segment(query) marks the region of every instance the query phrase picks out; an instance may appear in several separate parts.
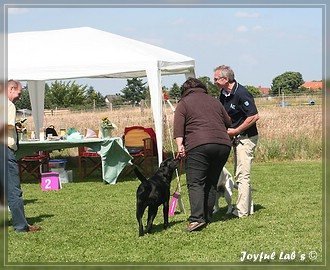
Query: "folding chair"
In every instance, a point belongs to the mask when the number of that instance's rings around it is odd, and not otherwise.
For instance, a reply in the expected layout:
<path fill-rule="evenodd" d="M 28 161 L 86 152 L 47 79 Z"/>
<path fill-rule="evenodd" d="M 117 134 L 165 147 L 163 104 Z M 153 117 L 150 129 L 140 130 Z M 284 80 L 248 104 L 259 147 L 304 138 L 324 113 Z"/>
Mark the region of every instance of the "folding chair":
<path fill-rule="evenodd" d="M 140 126 L 133 126 L 131 127 L 127 127 L 125 128 L 123 137 L 124 145 L 130 154 L 133 158 L 132 162 L 136 165 L 140 165 L 143 161 L 144 167 L 144 175 L 153 174 L 154 172 L 154 157 L 157 152 L 156 139 L 155 131 L 151 128 L 147 128 Z"/>
<path fill-rule="evenodd" d="M 100 155 L 96 152 L 90 148 L 83 146 L 79 146 L 78 149 L 78 162 L 79 174 L 80 180 L 89 176 L 95 171 L 100 171 L 102 174 L 102 163 Z M 93 137 L 98 137 L 98 130 L 94 130 L 95 136 Z M 84 134 L 86 135 L 87 130 Z"/>
<path fill-rule="evenodd" d="M 49 153 L 46 151 L 42 152 L 36 153 L 33 155 L 25 156 L 18 160 L 19 173 L 21 181 L 22 182 L 31 178 L 35 179 L 39 181 L 41 178 L 41 172 L 49 171 Z"/>

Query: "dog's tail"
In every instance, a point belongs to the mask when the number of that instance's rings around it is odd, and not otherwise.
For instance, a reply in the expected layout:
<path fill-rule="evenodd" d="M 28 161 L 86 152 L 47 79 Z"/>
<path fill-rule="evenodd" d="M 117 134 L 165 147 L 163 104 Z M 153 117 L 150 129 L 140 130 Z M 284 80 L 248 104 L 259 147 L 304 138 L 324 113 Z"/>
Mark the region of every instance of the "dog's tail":
<path fill-rule="evenodd" d="M 236 182 L 234 184 L 234 188 L 237 189 L 238 189 L 238 186 Z M 257 191 L 257 189 L 256 189 L 252 187 L 251 186 L 251 191 Z"/>
<path fill-rule="evenodd" d="M 136 175 L 141 182 L 145 182 L 147 181 L 146 177 L 142 174 L 136 166 L 134 167 L 134 171 Z"/>

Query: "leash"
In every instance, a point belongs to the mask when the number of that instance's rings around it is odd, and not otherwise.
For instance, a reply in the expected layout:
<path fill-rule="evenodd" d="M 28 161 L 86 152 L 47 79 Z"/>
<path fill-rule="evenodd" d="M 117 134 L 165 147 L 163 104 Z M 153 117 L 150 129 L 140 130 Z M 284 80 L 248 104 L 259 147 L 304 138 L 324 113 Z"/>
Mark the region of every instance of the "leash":
<path fill-rule="evenodd" d="M 176 206 L 177 202 L 179 203 L 179 207 L 181 212 L 185 214 L 185 209 L 180 195 L 181 191 L 180 177 L 182 173 L 182 169 L 183 159 L 181 156 L 180 163 L 180 168 L 178 173 L 178 169 L 175 170 L 176 174 L 177 181 L 177 185 L 175 191 L 173 195 L 172 201 L 170 205 L 169 215 L 171 216 L 175 214 L 174 213 Z M 163 94 L 164 100 L 165 114 L 170 140 L 171 147 L 173 158 L 175 158 L 173 142 L 173 140 L 170 127 L 168 113 L 167 115 L 166 103 L 169 105 L 173 112 L 174 114 L 175 109 L 169 100 L 165 93 Z M 179 158 L 179 152 L 176 157 L 177 158 Z"/>
<path fill-rule="evenodd" d="M 165 101 L 167 101 L 167 104 L 171 104 L 170 105 L 171 110 L 172 108 L 173 114 L 175 110 L 173 106 L 170 102 L 168 97 L 167 97 L 165 93 L 163 95 L 164 98 L 165 114 L 168 130 L 170 141 L 170 142 L 172 153 L 173 158 L 175 158 L 174 149 L 172 134 L 171 129 L 169 122 L 169 119 L 166 108 L 166 104 Z M 177 186 L 176 191 L 182 192 L 181 191 L 180 179 L 179 174 L 177 168 L 175 171 L 176 172 Z M 178 158 L 178 155 L 175 157 Z"/>
<path fill-rule="evenodd" d="M 182 199 L 179 190 L 178 192 L 178 188 L 180 188 L 179 183 L 180 185 L 180 178 L 182 171 L 183 158 L 181 158 L 180 157 L 178 154 L 177 158 L 180 158 L 180 162 L 179 180 L 175 191 L 172 196 L 172 198 L 171 202 L 169 206 L 169 216 L 173 216 L 175 215 L 175 211 L 177 204 L 179 204 L 180 212 L 184 213 L 185 215 L 185 211 Z"/>
<path fill-rule="evenodd" d="M 183 162 L 183 158 L 179 156 L 181 155 L 177 154 L 176 158 L 180 158 L 179 174 L 178 175 L 177 188 L 176 186 L 175 192 L 179 191 L 180 193 L 181 191 L 180 179 L 182 172 Z"/>

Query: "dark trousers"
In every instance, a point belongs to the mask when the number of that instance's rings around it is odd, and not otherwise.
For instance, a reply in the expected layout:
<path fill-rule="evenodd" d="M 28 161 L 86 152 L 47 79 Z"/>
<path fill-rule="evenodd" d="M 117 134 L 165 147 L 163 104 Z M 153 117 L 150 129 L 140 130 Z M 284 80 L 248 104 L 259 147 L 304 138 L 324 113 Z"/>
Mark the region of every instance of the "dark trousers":
<path fill-rule="evenodd" d="M 25 215 L 24 208 L 24 204 L 22 196 L 22 192 L 20 182 L 19 174 L 18 165 L 14 151 L 8 148 L 7 152 L 8 160 L 8 188 L 7 186 L 8 194 L 7 198 L 8 200 L 8 204 L 12 217 L 12 224 L 16 232 L 26 232 L 28 229 L 28 224 Z"/>
<path fill-rule="evenodd" d="M 185 162 L 187 183 L 190 205 L 191 214 L 187 221 L 191 222 L 210 222 L 216 197 L 216 188 L 219 176 L 230 154 L 231 147 L 219 144 L 206 144 L 194 148 L 187 153 L 186 164 Z"/>

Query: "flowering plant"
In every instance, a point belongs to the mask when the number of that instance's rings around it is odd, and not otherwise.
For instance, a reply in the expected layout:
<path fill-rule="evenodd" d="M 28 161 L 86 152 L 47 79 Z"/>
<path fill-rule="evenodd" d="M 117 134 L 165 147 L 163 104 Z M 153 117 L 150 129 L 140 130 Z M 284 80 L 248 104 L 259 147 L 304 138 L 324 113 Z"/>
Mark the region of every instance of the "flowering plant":
<path fill-rule="evenodd" d="M 102 128 L 107 129 L 111 129 L 115 128 L 115 125 L 109 120 L 107 116 L 103 116 L 105 117 L 102 117 L 101 126 Z"/>

